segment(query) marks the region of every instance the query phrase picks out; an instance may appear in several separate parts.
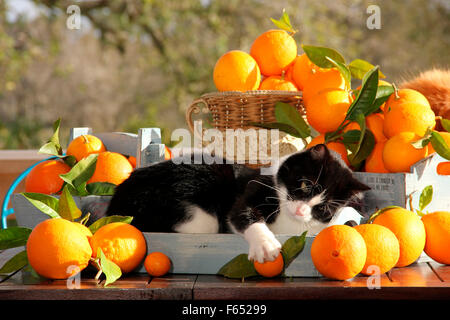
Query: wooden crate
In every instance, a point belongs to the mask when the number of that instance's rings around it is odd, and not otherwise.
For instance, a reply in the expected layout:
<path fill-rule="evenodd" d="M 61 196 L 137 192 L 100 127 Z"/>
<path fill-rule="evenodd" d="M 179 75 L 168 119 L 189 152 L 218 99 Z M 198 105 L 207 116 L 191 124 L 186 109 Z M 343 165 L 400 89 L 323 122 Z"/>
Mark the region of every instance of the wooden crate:
<path fill-rule="evenodd" d="M 173 261 L 172 273 L 203 274 L 215 274 L 228 261 L 239 254 L 248 252 L 248 244 L 240 235 L 232 234 L 191 234 L 169 233 L 144 233 L 148 248 L 148 252 L 161 251 L 166 253 Z M 403 206 L 407 205 L 409 195 L 413 194 L 413 203 L 418 203 L 418 197 L 422 188 L 431 183 L 435 186 L 435 198 L 429 209 L 439 208 L 448 210 L 450 206 L 450 178 L 435 175 L 436 164 L 444 160 L 438 156 L 434 154 L 428 158 L 416 164 L 412 173 L 386 174 L 355 173 L 358 178 L 373 188 L 367 195 L 368 201 L 364 211 L 371 213 L 378 207 L 383 207 L 387 205 L 396 205 Z M 138 135 L 119 133 L 93 134 L 103 140 L 108 150 L 135 156 L 140 167 L 161 161 L 164 156 L 164 145 L 161 145 L 160 129 L 140 129 Z M 19 225 L 31 228 L 48 217 L 39 211 L 20 194 L 16 194 L 13 198 L 13 205 Z M 303 253 L 286 269 L 286 275 L 296 277 L 320 277 L 311 260 L 310 250 L 314 235 L 306 237 L 306 243 Z M 104 196 L 75 197 L 78 205 L 83 212 L 90 212 L 96 218 L 101 217 L 106 209 L 110 197 Z M 93 133 L 89 128 L 74 128 L 71 133 L 71 139 L 82 134 Z M 282 243 L 293 235 L 279 235 L 275 236 Z M 332 224 L 344 224 L 347 217 L 342 216 Z M 362 222 L 359 215 L 351 217 L 358 223 Z M 137 272 L 146 272 L 142 265 L 137 268 Z"/>

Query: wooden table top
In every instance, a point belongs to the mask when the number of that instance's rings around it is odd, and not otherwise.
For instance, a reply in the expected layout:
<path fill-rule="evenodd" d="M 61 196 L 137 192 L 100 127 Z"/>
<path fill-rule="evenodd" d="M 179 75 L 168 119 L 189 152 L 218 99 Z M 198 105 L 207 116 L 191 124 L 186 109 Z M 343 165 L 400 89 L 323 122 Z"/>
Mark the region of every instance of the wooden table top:
<path fill-rule="evenodd" d="M 348 281 L 335 281 L 322 278 L 287 278 L 265 279 L 248 279 L 244 281 L 233 279 L 229 279 L 214 275 L 171 274 L 158 278 L 151 278 L 145 274 L 127 274 L 114 283 L 106 287 L 94 280 L 93 275 L 89 278 L 81 277 L 78 288 L 70 289 L 65 280 L 45 280 L 32 284 L 27 284 L 26 280 L 20 272 L 0 284 L 0 300 L 159 300 L 330 300 L 353 299 L 416 300 L 450 300 L 450 266 L 442 265 L 435 262 L 414 263 L 408 267 L 392 269 L 389 273 L 381 275 L 378 283 L 374 277 L 358 276 Z M 8 252 L 0 252 L 0 262 L 1 266 L 11 256 Z M 379 283 L 379 288 L 369 288 L 368 283 L 375 287 Z"/>

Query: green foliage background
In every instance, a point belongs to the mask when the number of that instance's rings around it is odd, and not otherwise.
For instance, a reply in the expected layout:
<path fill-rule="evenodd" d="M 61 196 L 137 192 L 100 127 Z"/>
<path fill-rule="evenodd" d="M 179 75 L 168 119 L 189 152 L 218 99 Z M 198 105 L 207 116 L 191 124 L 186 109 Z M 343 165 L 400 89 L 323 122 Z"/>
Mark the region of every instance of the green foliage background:
<path fill-rule="evenodd" d="M 184 112 L 193 100 L 202 94 L 215 90 L 212 78 L 212 70 L 217 59 L 224 53 L 233 49 L 248 51 L 254 39 L 263 32 L 273 27 L 270 17 L 278 18 L 285 7 L 293 24 L 300 31 L 294 36 L 298 43 L 326 46 L 337 49 L 350 61 L 358 57 L 379 65 L 389 81 L 398 83 L 432 67 L 448 68 L 450 47 L 450 5 L 444 0 L 368 1 L 327 0 L 309 1 L 229 0 L 225 1 L 203 0 L 149 0 L 141 1 L 111 0 L 70 1 L 62 0 L 33 0 L 38 9 L 33 18 L 19 16 L 14 19 L 8 18 L 10 1 L 0 1 L 0 149 L 36 148 L 51 135 L 52 122 L 59 116 L 63 119 L 62 128 L 63 146 L 68 136 L 68 127 L 91 126 L 96 132 L 113 131 L 137 132 L 137 128 L 155 126 L 162 127 L 165 141 L 170 145 L 170 131 L 176 128 L 185 127 Z M 72 4 L 78 5 L 83 16 L 80 30 L 69 30 L 66 26 L 66 8 Z M 367 7 L 371 4 L 380 5 L 382 29 L 370 30 L 366 27 Z"/>

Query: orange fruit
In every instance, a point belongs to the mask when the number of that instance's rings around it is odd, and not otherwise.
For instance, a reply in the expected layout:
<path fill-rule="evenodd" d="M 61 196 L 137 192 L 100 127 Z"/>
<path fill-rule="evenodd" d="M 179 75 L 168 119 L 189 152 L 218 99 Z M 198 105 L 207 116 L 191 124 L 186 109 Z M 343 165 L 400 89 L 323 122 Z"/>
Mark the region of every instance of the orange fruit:
<path fill-rule="evenodd" d="M 166 146 L 165 147 L 165 160 L 170 160 L 172 157 L 172 153 L 170 149 Z"/>
<path fill-rule="evenodd" d="M 398 239 L 400 247 L 400 255 L 396 267 L 402 267 L 410 265 L 418 259 L 422 252 L 425 246 L 426 234 L 424 225 L 420 218 L 413 212 L 402 208 L 393 208 L 385 211 L 375 218 L 373 224 L 383 225 L 392 231 Z"/>
<path fill-rule="evenodd" d="M 106 257 L 118 265 L 124 274 L 133 270 L 141 263 L 145 256 L 147 248 L 146 241 L 141 231 L 129 224 L 121 222 L 114 222 L 103 226 L 94 233 L 90 240 L 94 259 L 97 255 L 98 248 L 101 248 Z"/>
<path fill-rule="evenodd" d="M 89 228 L 82 224 L 77 222 L 74 222 L 74 224 L 79 230 L 82 233 L 89 239 L 93 235 Z"/>
<path fill-rule="evenodd" d="M 342 159 L 347 165 L 348 167 L 350 164 L 348 158 L 348 154 L 347 150 L 345 146 L 342 142 L 337 141 L 334 141 L 326 143 L 326 146 L 330 149 L 336 152 L 340 155 Z M 310 143 L 307 146 L 307 148 L 310 148 L 318 144 L 324 144 L 325 139 L 325 135 L 324 134 L 320 134 L 312 139 Z"/>
<path fill-rule="evenodd" d="M 387 112 L 392 108 L 399 105 L 407 103 L 415 103 L 420 104 L 426 107 L 431 108 L 429 102 L 423 94 L 415 90 L 406 88 L 397 90 L 397 94 L 395 93 L 392 94 L 385 103 L 384 111 Z"/>
<path fill-rule="evenodd" d="M 297 56 L 293 63 L 292 70 L 292 78 L 294 82 L 301 91 L 307 82 L 309 76 L 319 70 L 317 66 L 309 60 L 308 56 L 304 53 L 298 56 Z"/>
<path fill-rule="evenodd" d="M 307 107 L 310 99 L 314 96 L 321 91 L 325 89 L 340 89 L 345 90 L 346 86 L 345 81 L 342 75 L 337 69 L 333 68 L 327 69 L 317 68 L 307 77 L 307 81 L 303 85 L 303 99 Z"/>
<path fill-rule="evenodd" d="M 129 155 L 128 160 L 132 166 L 134 170 L 136 167 L 136 157 L 132 156 L 130 156 Z"/>
<path fill-rule="evenodd" d="M 275 260 L 271 261 L 266 261 L 262 263 L 258 262 L 259 261 L 254 261 L 254 266 L 257 272 L 261 275 L 265 277 L 274 277 L 278 275 L 283 271 L 284 265 L 284 261 L 282 255 L 283 254 L 279 254 Z"/>
<path fill-rule="evenodd" d="M 428 147 L 417 149 L 410 144 L 420 138 L 415 132 L 402 132 L 385 141 L 382 157 L 385 168 L 391 172 L 410 172 L 410 167 L 414 164 L 428 155 Z"/>
<path fill-rule="evenodd" d="M 365 264 L 361 273 L 368 275 L 374 274 L 370 269 L 371 266 L 377 266 L 381 274 L 386 272 L 393 268 L 397 264 L 400 254 L 400 249 L 399 242 L 394 233 L 387 228 L 383 226 L 375 224 L 364 224 L 353 227 L 363 236 L 367 250 L 367 256 Z"/>
<path fill-rule="evenodd" d="M 450 132 L 438 132 L 444 140 L 449 147 L 450 147 Z M 428 154 L 432 154 L 432 153 L 436 152 L 433 147 L 431 143 L 430 143 L 427 145 L 428 149 Z"/>
<path fill-rule="evenodd" d="M 437 174 L 442 175 L 450 175 L 450 161 L 446 161 L 438 164 L 436 169 L 437 173 Z"/>
<path fill-rule="evenodd" d="M 365 172 L 378 173 L 389 173 L 389 171 L 385 168 L 382 156 L 385 143 L 384 140 L 383 142 L 379 142 L 375 144 L 374 148 L 370 155 L 366 158 L 365 163 Z"/>
<path fill-rule="evenodd" d="M 408 132 L 413 132 L 422 137 L 426 132 L 428 128 L 432 129 L 436 126 L 435 115 L 431 108 L 425 106 L 419 103 L 413 102 L 407 102 L 407 103 L 391 106 L 384 112 L 384 118 L 383 131 L 386 137 L 389 138 L 401 132 L 410 131 Z"/>
<path fill-rule="evenodd" d="M 237 50 L 233 50 L 226 53 L 218 59 L 215 65 L 213 73 L 213 80 L 218 91 L 240 91 L 257 90 L 260 84 L 261 77 L 258 65 L 254 58 L 245 52 Z"/>
<path fill-rule="evenodd" d="M 47 160 L 36 165 L 28 174 L 25 179 L 25 192 L 31 192 L 48 194 L 52 194 L 56 193 L 60 191 L 62 187 L 64 182 L 58 175 L 67 173 L 72 169 L 66 164 L 60 160 Z"/>
<path fill-rule="evenodd" d="M 321 91 L 310 99 L 306 105 L 306 117 L 309 124 L 316 130 L 321 133 L 334 132 L 344 120 L 348 109 L 352 101 L 350 94 L 346 91 L 341 89 L 326 89 Z"/>
<path fill-rule="evenodd" d="M 77 162 L 81 160 L 89 155 L 106 151 L 106 149 L 102 141 L 98 138 L 92 135 L 81 135 L 70 142 L 67 149 L 66 154 L 74 156 L 76 158 Z"/>
<path fill-rule="evenodd" d="M 169 258 L 164 253 L 158 252 L 155 252 L 151 253 L 146 257 L 144 262 L 144 266 L 146 270 L 150 276 L 159 277 L 164 275 L 168 273 L 170 269 L 171 265 L 171 262 Z"/>
<path fill-rule="evenodd" d="M 118 185 L 128 178 L 132 171 L 133 171 L 133 167 L 126 157 L 118 153 L 106 151 L 99 154 L 97 159 L 96 168 L 94 173 L 92 177 L 88 180 L 88 184 L 96 182 L 106 182 Z"/>
<path fill-rule="evenodd" d="M 375 138 L 375 141 L 378 142 L 386 141 L 387 139 L 384 134 L 383 131 L 384 116 L 382 114 L 378 113 L 374 113 L 366 117 L 366 126 L 373 134 Z M 360 130 L 360 128 L 359 124 L 355 122 L 351 122 L 344 130 L 344 132 L 346 132 L 352 130 Z"/>
<path fill-rule="evenodd" d="M 250 50 L 250 55 L 255 59 L 259 66 L 262 74 L 266 76 L 277 75 L 281 75 L 283 70 L 287 69 L 289 65 L 293 62 L 297 55 L 297 46 L 293 37 L 283 30 L 273 29 L 274 30 L 269 30 L 260 35 L 253 43 Z"/>
<path fill-rule="evenodd" d="M 92 250 L 89 244 L 89 240 L 76 224 L 67 220 L 59 218 L 45 220 L 37 225 L 33 230 L 28 238 L 26 247 L 28 260 L 30 264 L 37 273 L 42 276 L 51 279 L 66 279 L 74 275 L 88 266 L 92 254 Z"/>
<path fill-rule="evenodd" d="M 298 90 L 294 83 L 288 80 L 282 78 L 282 76 L 272 76 L 265 78 L 261 83 L 259 90 L 272 90 L 291 91 L 298 91 Z"/>
<path fill-rule="evenodd" d="M 334 225 L 324 229 L 315 237 L 311 246 L 311 257 L 314 265 L 319 272 L 324 276 L 331 279 L 342 280 L 346 280 L 352 278 L 362 271 L 365 264 L 367 253 L 366 245 L 364 239 L 358 231 L 351 227 L 346 225 Z"/>
<path fill-rule="evenodd" d="M 426 233 L 426 241 L 424 250 L 427 255 L 436 261 L 443 264 L 450 264 L 450 252 L 449 248 L 450 240 L 450 212 L 440 211 L 427 214 L 422 217 L 422 221 L 425 227 Z"/>

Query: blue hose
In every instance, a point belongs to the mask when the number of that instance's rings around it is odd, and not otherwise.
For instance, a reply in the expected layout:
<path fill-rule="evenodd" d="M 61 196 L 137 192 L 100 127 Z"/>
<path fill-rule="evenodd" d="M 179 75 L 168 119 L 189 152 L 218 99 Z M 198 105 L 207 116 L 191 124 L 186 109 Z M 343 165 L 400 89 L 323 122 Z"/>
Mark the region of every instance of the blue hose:
<path fill-rule="evenodd" d="M 11 196 L 16 188 L 19 184 L 28 174 L 34 167 L 43 162 L 49 160 L 55 159 L 59 158 L 54 156 L 46 159 L 41 160 L 37 162 L 28 168 L 17 177 L 13 182 L 9 188 L 6 194 L 2 205 L 1 218 L 1 228 L 6 230 L 7 226 L 7 216 L 8 216 L 14 213 L 14 209 L 12 208 L 8 209 L 8 205 L 10 201 Z"/>

